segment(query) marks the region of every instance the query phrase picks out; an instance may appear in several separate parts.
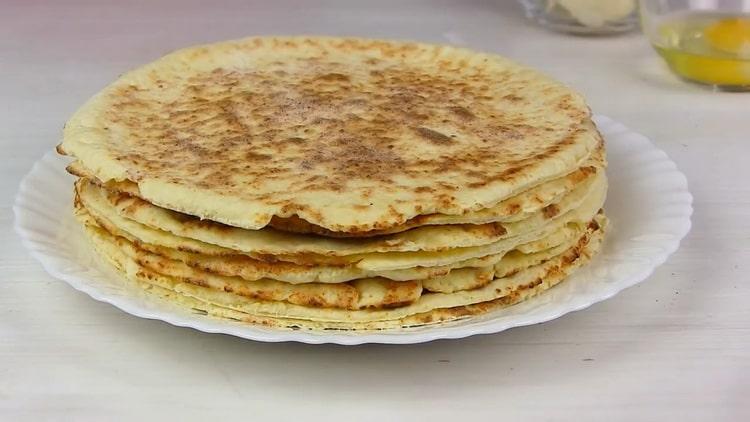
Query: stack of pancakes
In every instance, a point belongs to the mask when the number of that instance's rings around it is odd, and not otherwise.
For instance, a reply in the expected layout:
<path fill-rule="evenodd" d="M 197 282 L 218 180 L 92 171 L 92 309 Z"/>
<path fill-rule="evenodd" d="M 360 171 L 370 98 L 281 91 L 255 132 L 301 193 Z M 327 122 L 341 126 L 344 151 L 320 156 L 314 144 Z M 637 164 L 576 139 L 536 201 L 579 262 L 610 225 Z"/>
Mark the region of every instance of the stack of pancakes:
<path fill-rule="evenodd" d="M 96 251 L 148 292 L 212 316 L 281 327 L 323 329 L 384 329 L 418 326 L 464 318 L 509 306 L 554 286 L 596 253 L 607 222 L 601 210 L 607 191 L 605 148 L 582 98 L 559 83 L 501 57 L 449 47 L 373 40 L 309 38 L 253 38 L 180 50 L 125 75 L 87 102 L 67 123 L 59 152 L 76 158 L 67 169 L 77 176 L 75 210 Z"/>

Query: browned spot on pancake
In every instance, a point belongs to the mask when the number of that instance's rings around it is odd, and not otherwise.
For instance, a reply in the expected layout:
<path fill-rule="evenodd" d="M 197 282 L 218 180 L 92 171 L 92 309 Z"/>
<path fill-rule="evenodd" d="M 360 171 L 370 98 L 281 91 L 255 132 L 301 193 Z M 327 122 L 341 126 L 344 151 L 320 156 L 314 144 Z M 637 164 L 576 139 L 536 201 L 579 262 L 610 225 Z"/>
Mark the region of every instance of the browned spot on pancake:
<path fill-rule="evenodd" d="M 452 108 L 448 109 L 461 119 L 464 120 L 472 120 L 476 118 L 476 116 L 467 109 L 463 107 L 450 107 Z"/>
<path fill-rule="evenodd" d="M 507 204 L 507 207 L 509 214 L 514 215 L 521 211 L 521 205 L 515 202 Z"/>
<path fill-rule="evenodd" d="M 309 297 L 307 301 L 307 306 L 314 307 L 324 307 L 325 303 L 325 302 L 318 297 Z"/>
<path fill-rule="evenodd" d="M 542 212 L 545 218 L 549 219 L 554 217 L 558 215 L 560 211 L 559 206 L 556 204 L 550 204 L 542 209 Z"/>
<path fill-rule="evenodd" d="M 428 128 L 422 127 L 413 128 L 417 134 L 423 138 L 435 144 L 442 145 L 449 144 L 453 143 L 453 139 L 450 137 L 434 130 Z"/>
<path fill-rule="evenodd" d="M 408 300 L 406 301 L 394 302 L 390 302 L 382 305 L 381 308 L 386 309 L 392 309 L 401 307 L 409 305 L 415 302 L 412 300 Z"/>
<path fill-rule="evenodd" d="M 450 195 L 444 194 L 442 194 L 437 196 L 437 200 L 440 206 L 447 208 L 451 207 L 455 202 L 455 197 Z"/>
<path fill-rule="evenodd" d="M 89 174 L 83 170 L 80 166 L 77 165 L 77 162 L 74 162 L 66 166 L 66 170 L 69 174 L 83 178 L 89 176 Z"/>
<path fill-rule="evenodd" d="M 573 173 L 574 177 L 573 181 L 576 183 L 581 181 L 598 172 L 597 168 L 593 166 L 587 166 L 579 168 L 576 172 Z"/>
<path fill-rule="evenodd" d="M 263 154 L 252 151 L 247 151 L 244 155 L 245 160 L 250 161 L 265 161 L 272 158 L 272 156 L 268 154 Z"/>
<path fill-rule="evenodd" d="M 462 227 L 466 230 L 475 233 L 484 235 L 486 237 L 499 237 L 505 235 L 507 231 L 503 224 L 495 222 L 496 223 L 490 223 L 478 225 L 463 225 Z"/>
<path fill-rule="evenodd" d="M 415 319 L 417 319 L 418 323 L 423 324 L 429 324 L 433 322 L 435 317 L 430 313 L 426 313 L 424 314 L 420 314 L 415 316 Z"/>
<path fill-rule="evenodd" d="M 449 184 L 444 182 L 438 182 L 437 185 L 438 186 L 443 189 L 446 190 L 451 191 L 455 191 L 459 189 L 458 186 Z"/>
<path fill-rule="evenodd" d="M 130 196 L 122 193 L 117 192 L 107 191 L 106 196 L 109 202 L 116 206 L 120 205 L 122 203 L 131 199 L 132 199 Z"/>
<path fill-rule="evenodd" d="M 529 288 L 533 288 L 543 283 L 545 281 L 541 278 L 537 278 L 532 282 L 525 285 L 521 287 L 522 289 L 526 288 L 531 289 Z"/>
<path fill-rule="evenodd" d="M 421 186 L 416 188 L 415 187 L 415 192 L 420 193 L 432 192 L 436 190 L 432 187 L 426 186 Z"/>
<path fill-rule="evenodd" d="M 422 289 L 420 281 L 395 281 L 384 279 L 380 279 L 386 289 L 386 292 L 382 300 L 382 308 L 395 308 L 409 305 L 419 298 Z"/>
<path fill-rule="evenodd" d="M 188 229 L 209 229 L 214 231 L 223 232 L 227 232 L 233 230 L 238 230 L 234 227 L 230 226 L 219 223 L 209 220 L 204 220 L 197 218 L 193 218 L 191 219 L 187 219 L 183 221 L 183 225 Z"/>
<path fill-rule="evenodd" d="M 136 272 L 136 277 L 143 278 L 145 278 L 149 280 L 153 280 L 154 278 L 153 274 L 152 274 L 149 272 L 141 270 L 140 270 Z"/>
<path fill-rule="evenodd" d="M 190 247 L 189 246 L 179 245 L 177 248 L 178 251 L 194 253 L 202 253 L 202 251 L 201 250 Z"/>
<path fill-rule="evenodd" d="M 210 287 L 210 286 L 206 281 L 198 279 L 193 278 L 184 280 L 191 284 L 195 284 L 197 286 L 206 287 Z M 225 287 L 224 290 L 225 291 L 231 292 L 233 290 L 227 290 L 227 287 Z"/>
<path fill-rule="evenodd" d="M 329 73 L 317 77 L 316 79 L 324 81 L 329 81 L 348 82 L 350 81 L 350 77 L 346 75 L 339 73 Z"/>
<path fill-rule="evenodd" d="M 403 219 L 403 214 L 402 214 L 396 210 L 394 206 L 389 205 L 388 208 L 388 214 L 396 219 Z"/>

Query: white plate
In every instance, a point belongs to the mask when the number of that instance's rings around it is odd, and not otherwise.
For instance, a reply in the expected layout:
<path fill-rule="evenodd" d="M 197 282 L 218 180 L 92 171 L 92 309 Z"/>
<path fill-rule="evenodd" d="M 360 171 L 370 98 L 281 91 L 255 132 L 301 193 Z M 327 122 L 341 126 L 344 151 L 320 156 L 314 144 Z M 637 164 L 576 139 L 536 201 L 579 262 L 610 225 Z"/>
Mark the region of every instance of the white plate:
<path fill-rule="evenodd" d="M 223 333 L 260 341 L 295 341 L 307 343 L 334 343 L 350 345 L 365 343 L 416 343 L 447 338 L 460 338 L 478 334 L 496 333 L 514 327 L 544 322 L 592 305 L 644 280 L 678 248 L 680 240 L 689 232 L 692 201 L 685 177 L 667 155 L 646 138 L 603 116 L 594 118 L 607 142 L 610 190 L 605 209 L 612 223 L 602 250 L 589 265 L 579 270 L 561 284 L 528 301 L 478 317 L 437 326 L 386 332 L 327 332 L 277 330 L 203 316 L 145 294 L 133 283 L 124 279 L 94 256 L 72 214 L 72 177 L 64 171 L 66 160 L 52 151 L 39 160 L 21 183 L 14 207 L 16 229 L 25 245 L 51 275 L 64 281 L 95 299 L 109 303 L 133 315 L 209 332 Z"/>

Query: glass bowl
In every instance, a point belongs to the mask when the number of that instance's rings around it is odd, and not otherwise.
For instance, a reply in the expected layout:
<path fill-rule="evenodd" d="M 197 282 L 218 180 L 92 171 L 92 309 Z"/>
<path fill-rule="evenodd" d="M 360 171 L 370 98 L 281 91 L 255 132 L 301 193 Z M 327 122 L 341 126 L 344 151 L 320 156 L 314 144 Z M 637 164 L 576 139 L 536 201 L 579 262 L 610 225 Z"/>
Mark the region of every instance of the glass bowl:
<path fill-rule="evenodd" d="M 722 90 L 741 91 L 750 91 L 750 0 L 640 0 L 641 19 L 644 32 L 657 52 L 661 55 L 674 73 L 686 80 L 703 84 Z"/>
<path fill-rule="evenodd" d="M 523 6 L 527 17 L 545 27 L 562 32 L 586 35 L 602 35 L 622 33 L 630 31 L 637 27 L 637 0 L 519 0 Z"/>

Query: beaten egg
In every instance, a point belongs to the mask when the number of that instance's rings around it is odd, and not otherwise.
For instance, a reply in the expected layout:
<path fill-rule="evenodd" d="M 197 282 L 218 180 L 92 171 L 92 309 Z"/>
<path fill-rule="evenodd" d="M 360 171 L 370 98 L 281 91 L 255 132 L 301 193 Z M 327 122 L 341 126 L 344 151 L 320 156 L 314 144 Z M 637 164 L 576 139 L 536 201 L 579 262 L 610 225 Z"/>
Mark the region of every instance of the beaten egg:
<path fill-rule="evenodd" d="M 675 73 L 689 80 L 721 87 L 745 90 L 750 89 L 750 16 L 730 16 L 705 13 L 692 13 L 664 22 L 659 28 L 659 34 L 653 44 Z"/>

